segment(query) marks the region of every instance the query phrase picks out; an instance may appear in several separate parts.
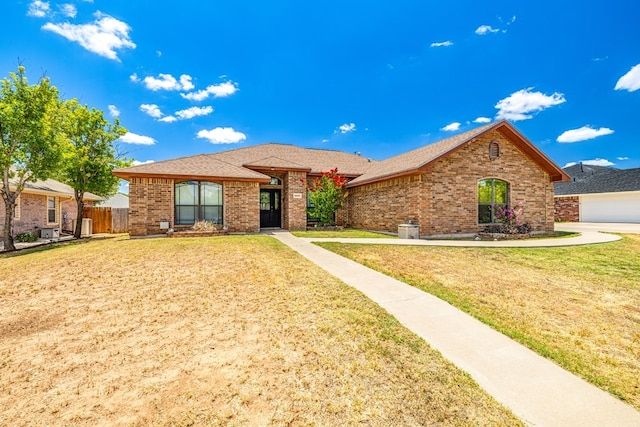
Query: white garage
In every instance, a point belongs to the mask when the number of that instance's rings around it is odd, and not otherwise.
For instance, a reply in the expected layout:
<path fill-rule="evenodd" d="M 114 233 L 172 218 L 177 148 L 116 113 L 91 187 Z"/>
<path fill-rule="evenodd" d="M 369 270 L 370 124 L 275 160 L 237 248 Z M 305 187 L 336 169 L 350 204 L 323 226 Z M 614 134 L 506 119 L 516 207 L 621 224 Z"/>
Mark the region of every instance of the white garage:
<path fill-rule="evenodd" d="M 580 163 L 563 168 L 571 180 L 554 184 L 555 198 L 555 217 L 557 221 L 605 222 L 614 223 L 640 223 L 640 168 L 628 169 L 620 169 Z"/>
<path fill-rule="evenodd" d="M 636 192 L 606 193 L 580 195 L 580 221 L 585 222 L 612 222 L 635 223 L 640 223 L 640 191 Z"/>

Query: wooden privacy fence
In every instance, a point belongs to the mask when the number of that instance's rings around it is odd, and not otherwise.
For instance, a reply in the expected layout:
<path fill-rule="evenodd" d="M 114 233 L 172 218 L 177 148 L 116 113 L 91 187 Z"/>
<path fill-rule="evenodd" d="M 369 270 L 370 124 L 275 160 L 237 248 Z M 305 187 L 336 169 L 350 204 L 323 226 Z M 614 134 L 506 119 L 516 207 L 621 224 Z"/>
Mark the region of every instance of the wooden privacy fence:
<path fill-rule="evenodd" d="M 84 206 L 83 218 L 92 218 L 92 233 L 128 233 L 128 208 L 95 207 L 88 207 Z"/>

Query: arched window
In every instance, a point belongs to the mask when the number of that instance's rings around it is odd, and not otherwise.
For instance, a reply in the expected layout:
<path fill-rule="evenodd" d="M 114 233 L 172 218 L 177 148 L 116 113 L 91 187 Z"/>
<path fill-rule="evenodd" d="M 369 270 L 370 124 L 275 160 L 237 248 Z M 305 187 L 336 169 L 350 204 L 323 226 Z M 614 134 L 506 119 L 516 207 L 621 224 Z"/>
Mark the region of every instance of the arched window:
<path fill-rule="evenodd" d="M 281 180 L 279 178 L 275 177 L 271 177 L 269 184 L 272 185 L 281 185 Z"/>
<path fill-rule="evenodd" d="M 175 225 L 191 225 L 200 220 L 204 220 L 219 224 L 223 224 L 223 189 L 221 184 L 203 181 L 188 181 L 175 183 Z"/>
<path fill-rule="evenodd" d="M 500 147 L 497 141 L 494 140 L 489 143 L 489 158 L 492 160 L 496 159 L 500 157 Z"/>
<path fill-rule="evenodd" d="M 509 184 L 507 182 L 497 179 L 486 179 L 478 182 L 478 224 L 488 224 L 496 222 L 495 213 L 500 206 L 505 207 L 508 205 Z"/>

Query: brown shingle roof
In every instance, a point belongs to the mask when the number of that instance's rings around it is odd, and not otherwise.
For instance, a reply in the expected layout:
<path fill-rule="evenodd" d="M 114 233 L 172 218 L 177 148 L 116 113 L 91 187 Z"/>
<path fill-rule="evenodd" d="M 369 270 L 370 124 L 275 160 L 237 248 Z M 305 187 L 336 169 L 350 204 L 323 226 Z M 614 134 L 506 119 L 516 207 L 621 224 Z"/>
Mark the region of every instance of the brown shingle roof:
<path fill-rule="evenodd" d="M 357 185 L 393 176 L 397 176 L 416 171 L 420 168 L 445 154 L 453 149 L 478 136 L 496 124 L 488 124 L 453 136 L 449 138 L 419 148 L 390 158 L 380 162 L 374 166 L 366 173 L 350 182 L 349 185 Z"/>
<path fill-rule="evenodd" d="M 269 177 L 265 175 L 243 167 L 240 165 L 235 165 L 220 159 L 211 154 L 207 155 L 202 154 L 187 157 L 139 165 L 114 170 L 114 175 L 123 178 L 128 178 L 140 176 L 147 176 L 181 178 L 233 179 L 259 181 L 268 181 Z"/>
<path fill-rule="evenodd" d="M 317 174 L 337 167 L 340 174 L 351 176 L 358 176 L 366 172 L 374 161 L 358 155 L 335 150 L 304 148 L 286 144 L 269 143 L 260 145 L 235 149 L 211 155 L 238 165 L 251 165 L 255 163 L 263 163 L 263 160 L 272 159 L 273 165 L 267 164 L 259 166 L 270 166 L 277 167 L 279 163 L 283 161 L 296 164 L 310 170 L 310 174 Z"/>
<path fill-rule="evenodd" d="M 47 179 L 45 180 L 39 180 L 35 182 L 26 182 L 24 186 L 23 193 L 57 196 L 65 196 L 73 198 L 75 195 L 73 188 L 68 185 L 53 179 Z M 100 201 L 105 199 L 102 197 L 89 192 L 85 192 L 83 200 L 88 201 Z M 13 187 L 15 183 L 11 183 L 10 187 Z M 0 188 L 2 185 L 0 182 Z"/>
<path fill-rule="evenodd" d="M 361 156 L 333 150 L 312 149 L 283 144 L 269 143 L 260 145 L 235 149 L 218 153 L 198 155 L 118 169 L 113 174 L 124 179 L 139 176 L 174 177 L 190 178 L 227 179 L 236 179 L 265 181 L 269 177 L 251 169 L 265 170 L 269 168 L 289 170 L 305 170 L 312 174 L 317 174 L 337 167 L 340 174 L 353 177 L 363 174 L 375 162 Z"/>
<path fill-rule="evenodd" d="M 563 171 L 536 148 L 511 125 L 506 120 L 481 126 L 429 145 L 389 158 L 374 165 L 364 174 L 349 182 L 348 187 L 357 186 L 390 178 L 418 172 L 419 170 L 435 160 L 464 145 L 481 135 L 492 130 L 500 130 L 544 168 L 555 181 L 566 175 Z"/>
<path fill-rule="evenodd" d="M 418 172 L 431 162 L 464 145 L 480 135 L 493 130 L 498 130 L 549 173 L 552 181 L 568 180 L 568 176 L 556 165 L 506 121 L 502 121 L 481 126 L 440 141 L 382 161 L 371 160 L 361 156 L 333 150 L 303 148 L 291 145 L 272 143 L 234 149 L 218 153 L 192 156 L 115 170 L 114 175 L 124 178 L 139 176 L 167 177 L 193 179 L 203 178 L 224 180 L 235 179 L 265 182 L 269 177 L 258 172 L 272 168 L 282 170 L 303 170 L 314 175 L 337 167 L 339 173 L 355 179 L 349 182 L 348 186 L 354 186 Z"/>

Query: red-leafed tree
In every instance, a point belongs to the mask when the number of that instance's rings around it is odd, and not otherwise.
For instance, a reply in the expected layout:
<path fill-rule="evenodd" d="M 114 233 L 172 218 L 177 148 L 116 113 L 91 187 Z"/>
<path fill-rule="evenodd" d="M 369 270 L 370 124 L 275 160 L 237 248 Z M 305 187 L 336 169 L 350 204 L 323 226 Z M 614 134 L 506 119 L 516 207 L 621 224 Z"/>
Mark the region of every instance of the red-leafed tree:
<path fill-rule="evenodd" d="M 318 219 L 320 225 L 330 225 L 334 223 L 335 217 L 335 213 L 343 204 L 348 194 L 344 189 L 348 179 L 344 176 L 338 175 L 338 169 L 335 168 L 327 172 L 322 172 L 320 177 L 316 177 L 311 180 L 302 180 L 307 188 L 310 205 L 308 212 L 311 217 Z"/>

